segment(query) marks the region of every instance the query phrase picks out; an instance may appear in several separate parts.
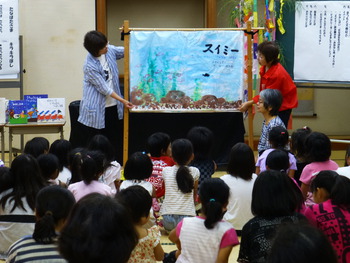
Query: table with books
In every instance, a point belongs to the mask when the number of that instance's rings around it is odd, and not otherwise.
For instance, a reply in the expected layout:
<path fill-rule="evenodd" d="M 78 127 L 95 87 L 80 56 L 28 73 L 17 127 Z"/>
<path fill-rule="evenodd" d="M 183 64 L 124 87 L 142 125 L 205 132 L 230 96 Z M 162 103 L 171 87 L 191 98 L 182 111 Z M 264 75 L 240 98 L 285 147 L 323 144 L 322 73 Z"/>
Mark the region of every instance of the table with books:
<path fill-rule="evenodd" d="M 13 155 L 13 150 L 12 146 L 13 136 L 15 134 L 21 135 L 21 149 L 19 150 L 23 151 L 23 146 L 24 144 L 23 139 L 23 135 L 30 134 L 43 134 L 60 133 L 60 138 L 64 140 L 63 128 L 66 122 L 62 121 L 63 122 L 35 122 L 23 124 L 12 124 L 8 123 L 3 126 L 2 125 L 2 130 L 4 126 L 8 128 L 9 130 L 9 164 L 11 164 Z M 3 146 L 3 137 L 2 138 L 2 148 Z M 2 131 L 1 136 L 4 136 Z M 3 147 L 2 150 L 4 149 Z"/>

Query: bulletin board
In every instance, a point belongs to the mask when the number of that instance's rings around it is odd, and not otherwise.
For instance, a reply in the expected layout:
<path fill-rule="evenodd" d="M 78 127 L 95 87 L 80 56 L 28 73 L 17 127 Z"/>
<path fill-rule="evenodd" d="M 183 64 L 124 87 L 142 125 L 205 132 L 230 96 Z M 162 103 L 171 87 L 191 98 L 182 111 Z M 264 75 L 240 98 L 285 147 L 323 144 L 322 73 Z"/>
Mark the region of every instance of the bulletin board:
<path fill-rule="evenodd" d="M 216 31 L 200 30 L 184 31 L 180 29 L 169 31 L 164 30 L 158 31 L 131 31 L 130 36 L 130 101 L 136 106 L 130 111 L 135 112 L 153 112 L 157 111 L 166 112 L 218 112 L 237 111 L 242 102 L 244 92 L 243 88 L 244 62 L 243 31 Z"/>

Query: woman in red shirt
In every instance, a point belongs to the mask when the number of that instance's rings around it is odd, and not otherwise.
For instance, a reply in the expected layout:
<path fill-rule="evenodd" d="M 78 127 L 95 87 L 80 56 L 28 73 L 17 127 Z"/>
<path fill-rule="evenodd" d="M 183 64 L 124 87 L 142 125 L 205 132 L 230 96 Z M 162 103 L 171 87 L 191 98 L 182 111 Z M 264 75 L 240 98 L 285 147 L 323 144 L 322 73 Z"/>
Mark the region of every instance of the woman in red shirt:
<path fill-rule="evenodd" d="M 281 105 L 278 116 L 281 118 L 285 125 L 287 127 L 290 116 L 292 109 L 298 107 L 297 91 L 296 87 L 292 79 L 288 73 L 279 62 L 278 56 L 279 54 L 279 49 L 276 43 L 270 41 L 266 41 L 258 44 L 258 61 L 261 66 L 260 71 L 260 91 L 267 89 L 276 89 L 280 91 L 282 95 L 283 99 L 282 105 Z M 244 112 L 250 107 L 255 104 L 259 101 L 259 95 L 256 95 L 253 99 L 242 104 L 240 111 Z"/>

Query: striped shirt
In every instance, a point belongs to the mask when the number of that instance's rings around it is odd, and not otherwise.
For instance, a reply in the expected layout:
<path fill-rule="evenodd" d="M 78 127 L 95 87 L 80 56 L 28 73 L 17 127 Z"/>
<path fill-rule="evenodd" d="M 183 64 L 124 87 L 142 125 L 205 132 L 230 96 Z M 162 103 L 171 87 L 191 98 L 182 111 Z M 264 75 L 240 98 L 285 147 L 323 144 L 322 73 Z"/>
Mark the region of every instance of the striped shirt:
<path fill-rule="evenodd" d="M 58 253 L 57 244 L 40 244 L 35 241 L 31 236 L 26 236 L 16 242 L 10 247 L 7 260 L 6 262 L 11 263 L 17 262 L 18 263 L 24 262 L 57 263 L 64 263 L 68 262 Z"/>
<path fill-rule="evenodd" d="M 176 177 L 176 173 L 179 167 L 176 165 L 171 167 L 164 167 L 162 174 L 163 174 L 163 178 L 165 183 L 165 196 L 160 212 L 163 215 L 170 214 L 196 216 L 194 203 L 193 192 L 185 194 L 180 191 L 177 184 Z M 198 181 L 200 175 L 199 170 L 195 167 L 188 167 L 192 176 L 193 176 L 194 181 Z"/>
<path fill-rule="evenodd" d="M 98 59 L 90 54 L 88 54 L 84 65 L 83 97 L 80 104 L 79 116 L 78 121 L 86 126 L 97 129 L 101 129 L 105 128 L 105 116 L 106 96 L 111 95 L 113 91 L 121 97 L 122 97 L 119 86 L 118 68 L 116 60 L 124 57 L 124 48 L 111 45 L 108 45 L 108 50 L 106 54 L 106 59 L 110 69 L 110 74 L 112 74 L 113 90 L 109 87 L 103 67 Z M 123 119 L 123 104 L 117 100 L 118 114 L 118 118 Z"/>
<path fill-rule="evenodd" d="M 284 128 L 286 128 L 282 120 L 277 116 L 275 118 L 271 120 L 268 124 L 266 124 L 266 120 L 263 121 L 262 129 L 260 139 L 258 145 L 258 150 L 259 154 L 260 152 L 271 148 L 271 146 L 269 142 L 269 133 L 272 129 L 274 127 L 281 126 Z"/>

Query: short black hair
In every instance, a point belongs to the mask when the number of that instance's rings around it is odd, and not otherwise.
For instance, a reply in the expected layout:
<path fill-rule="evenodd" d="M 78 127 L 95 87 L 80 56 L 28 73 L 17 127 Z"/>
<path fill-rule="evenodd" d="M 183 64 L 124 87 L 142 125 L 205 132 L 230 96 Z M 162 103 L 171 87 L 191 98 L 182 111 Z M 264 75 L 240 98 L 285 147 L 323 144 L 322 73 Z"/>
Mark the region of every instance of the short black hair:
<path fill-rule="evenodd" d="M 91 151 L 101 151 L 105 156 L 107 162 L 109 163 L 113 161 L 114 161 L 115 155 L 114 149 L 109 139 L 105 136 L 101 134 L 98 134 L 94 136 L 90 141 L 87 148 Z"/>
<path fill-rule="evenodd" d="M 274 126 L 270 131 L 268 137 L 272 148 L 279 149 L 286 149 L 284 148 L 288 145 L 289 139 L 289 134 L 287 130 L 287 129 L 282 126 Z"/>
<path fill-rule="evenodd" d="M 275 170 L 287 173 L 288 168 L 289 170 L 290 165 L 288 153 L 287 151 L 279 149 L 278 149 L 271 151 L 268 155 L 266 159 L 266 166 L 271 170 Z"/>
<path fill-rule="evenodd" d="M 292 223 L 281 224 L 277 231 L 272 243 L 271 249 L 266 262 L 271 263 L 296 263 L 294 262 L 303 263 L 315 262 L 322 263 L 337 263 L 338 261 L 337 256 L 328 238 L 322 231 L 306 222 L 294 224 Z"/>
<path fill-rule="evenodd" d="M 107 263 L 113 261 L 117 263 L 125 263 L 129 258 L 132 251 L 138 243 L 138 237 L 130 216 L 125 207 L 113 198 L 96 193 L 92 193 L 79 200 L 74 206 L 69 217 L 64 226 L 59 237 L 58 245 L 60 254 L 69 262 L 92 262 Z"/>
<path fill-rule="evenodd" d="M 57 156 L 59 160 L 60 165 L 59 170 L 62 171 L 64 167 L 68 167 L 68 153 L 71 151 L 72 147 L 71 142 L 67 140 L 63 139 L 58 139 L 53 142 L 50 147 L 49 153 L 51 153 Z"/>
<path fill-rule="evenodd" d="M 48 140 L 46 138 L 42 137 L 35 137 L 30 140 L 26 142 L 23 153 L 30 154 L 35 158 L 36 158 L 40 155 L 48 152 L 49 150 L 50 145 Z"/>
<path fill-rule="evenodd" d="M 122 190 L 116 195 L 116 199 L 126 207 L 129 211 L 134 223 L 136 224 L 139 223 L 141 218 L 149 215 L 152 204 L 152 198 L 148 191 L 143 187 L 138 185 L 134 185 Z"/>
<path fill-rule="evenodd" d="M 289 216 L 299 209 L 300 209 L 303 202 L 303 197 L 301 191 L 288 175 L 274 170 L 266 170 L 259 174 L 254 184 L 252 194 L 252 201 L 251 205 L 252 213 L 256 216 L 268 217 L 285 216 Z"/>
<path fill-rule="evenodd" d="M 291 152 L 299 159 L 300 159 L 304 160 L 305 158 L 306 149 L 305 148 L 305 141 L 307 136 L 312 132 L 311 128 L 304 126 L 305 127 L 296 130 L 292 133 L 291 138 Z"/>
<path fill-rule="evenodd" d="M 247 144 L 243 143 L 236 143 L 231 149 L 229 157 L 229 159 L 227 167 L 227 172 L 231 175 L 239 177 L 245 180 L 249 180 L 252 179 L 252 174 L 254 173 L 255 169 L 255 160 L 253 151 Z"/>
<path fill-rule="evenodd" d="M 146 143 L 146 147 L 152 157 L 161 157 L 162 153 L 162 152 L 166 152 L 166 151 L 169 146 L 171 142 L 170 136 L 168 134 L 161 132 L 156 132 L 149 136 Z"/>
<path fill-rule="evenodd" d="M 56 170 L 58 173 L 59 167 L 59 161 L 56 155 L 49 153 L 47 154 L 41 154 L 37 159 L 38 163 L 40 168 L 41 174 L 45 180 L 53 179 L 51 177 Z"/>
<path fill-rule="evenodd" d="M 99 51 L 103 49 L 107 45 L 108 41 L 106 36 L 102 33 L 95 30 L 87 32 L 84 38 L 84 46 L 86 49 L 92 56 L 97 57 L 98 57 Z"/>
<path fill-rule="evenodd" d="M 260 96 L 263 100 L 264 102 L 264 106 L 267 110 L 270 106 L 271 107 L 271 111 L 270 109 L 269 113 L 271 116 L 275 116 L 278 115 L 279 110 L 282 104 L 283 98 L 280 91 L 276 89 L 265 89 L 260 92 Z"/>
<path fill-rule="evenodd" d="M 214 136 L 213 132 L 209 129 L 206 127 L 201 126 L 197 126 L 192 128 L 191 128 L 189 132 L 187 133 L 187 137 L 191 142 L 193 147 L 194 157 L 195 160 L 206 160 L 206 159 L 210 158 L 211 151 L 213 146 Z"/>
<path fill-rule="evenodd" d="M 130 180 L 143 180 L 149 178 L 152 174 L 153 168 L 153 164 L 150 158 L 147 154 L 140 152 L 134 152 L 129 158 L 125 164 L 124 171 L 124 175 L 125 179 Z"/>
<path fill-rule="evenodd" d="M 257 48 L 258 52 L 262 54 L 264 56 L 267 63 L 272 62 L 271 64 L 273 65 L 278 63 L 279 61 L 278 57 L 279 55 L 279 48 L 276 42 L 269 41 L 265 41 L 261 43 L 260 43 Z"/>
<path fill-rule="evenodd" d="M 348 210 L 349 212 L 350 208 L 350 190 L 349 192 L 350 186 L 350 179 L 347 177 L 340 175 L 336 177 L 336 180 L 334 186 L 331 191 L 330 195 L 330 199 L 331 199 L 333 204 L 340 206 L 344 209 Z"/>
<path fill-rule="evenodd" d="M 328 136 L 323 133 L 319 132 L 312 132 L 312 133 L 308 135 L 305 141 L 306 155 L 307 161 L 312 162 L 321 162 L 328 161 L 331 155 L 331 142 Z"/>

